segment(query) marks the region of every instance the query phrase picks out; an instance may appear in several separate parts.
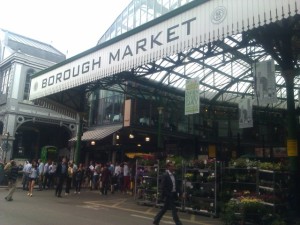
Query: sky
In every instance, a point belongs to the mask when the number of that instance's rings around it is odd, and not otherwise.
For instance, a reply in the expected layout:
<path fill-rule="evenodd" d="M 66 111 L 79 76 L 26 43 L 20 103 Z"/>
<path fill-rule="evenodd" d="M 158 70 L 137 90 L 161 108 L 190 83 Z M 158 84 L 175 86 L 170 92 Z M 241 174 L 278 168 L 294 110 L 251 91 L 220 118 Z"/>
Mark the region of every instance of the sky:
<path fill-rule="evenodd" d="M 95 46 L 97 42 L 118 16 L 132 0 L 44 0 L 6 0 L 1 2 L 0 24 L 0 28 L 49 44 L 50 44 L 69 58 Z"/>

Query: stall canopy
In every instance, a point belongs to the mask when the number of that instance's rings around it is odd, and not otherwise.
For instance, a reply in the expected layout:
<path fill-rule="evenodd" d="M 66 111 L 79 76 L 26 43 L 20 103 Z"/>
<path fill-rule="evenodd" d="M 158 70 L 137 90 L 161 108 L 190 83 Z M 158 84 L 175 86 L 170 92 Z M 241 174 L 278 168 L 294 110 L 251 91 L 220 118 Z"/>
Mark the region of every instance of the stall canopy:
<path fill-rule="evenodd" d="M 91 130 L 89 130 L 83 133 L 81 140 L 84 141 L 93 141 L 100 140 L 116 132 L 122 128 L 122 124 L 117 124 L 115 125 L 106 126 L 96 127 Z M 69 141 L 73 142 L 77 140 L 77 137 L 74 137 L 69 140 Z"/>

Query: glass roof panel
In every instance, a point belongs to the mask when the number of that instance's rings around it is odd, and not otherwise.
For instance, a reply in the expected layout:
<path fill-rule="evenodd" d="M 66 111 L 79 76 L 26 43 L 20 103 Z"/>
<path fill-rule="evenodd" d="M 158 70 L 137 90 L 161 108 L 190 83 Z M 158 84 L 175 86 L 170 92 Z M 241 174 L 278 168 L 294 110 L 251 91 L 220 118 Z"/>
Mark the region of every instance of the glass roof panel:
<path fill-rule="evenodd" d="M 177 8 L 195 0 L 133 0 L 123 11 L 121 14 L 108 29 L 103 36 L 99 39 L 98 44 L 100 44 L 113 38 L 119 35 L 137 27 L 156 18 Z M 113 29 L 121 30 L 118 26 L 114 25 L 119 22 L 120 17 L 124 20 L 122 29 L 121 34 Z"/>
<path fill-rule="evenodd" d="M 48 45 L 44 43 L 31 39 L 22 36 L 11 32 L 8 32 L 8 38 L 13 41 L 21 43 L 43 50 L 59 55 L 63 54 L 61 53 L 50 45 Z"/>
<path fill-rule="evenodd" d="M 200 77 L 200 95 L 204 98 L 237 103 L 246 96 L 251 97 L 255 100 L 255 87 L 253 69 L 255 62 L 270 60 L 271 56 L 267 54 L 262 47 L 256 44 L 254 40 L 244 43 L 242 34 L 237 34 L 215 42 L 184 51 L 179 54 L 160 59 L 147 65 L 141 66 L 135 69 L 135 73 L 137 74 L 165 85 L 184 90 L 186 79 Z M 163 15 L 194 0 L 133 0 L 124 10 L 98 42 L 100 44 L 112 38 Z M 279 100 L 274 106 L 279 107 L 286 107 L 286 93 L 285 82 L 279 71 L 276 71 L 276 82 L 277 96 Z M 299 98 L 300 81 L 300 77 L 295 77 L 295 97 Z"/>

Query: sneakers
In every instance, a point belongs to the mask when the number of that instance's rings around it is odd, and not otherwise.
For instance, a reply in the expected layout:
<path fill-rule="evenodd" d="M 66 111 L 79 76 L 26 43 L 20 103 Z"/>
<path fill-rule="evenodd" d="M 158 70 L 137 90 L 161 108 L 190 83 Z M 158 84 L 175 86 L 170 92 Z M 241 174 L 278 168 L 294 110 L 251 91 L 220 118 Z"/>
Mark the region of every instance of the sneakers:
<path fill-rule="evenodd" d="M 13 199 L 11 198 L 5 197 L 5 200 L 8 201 L 13 201 Z"/>

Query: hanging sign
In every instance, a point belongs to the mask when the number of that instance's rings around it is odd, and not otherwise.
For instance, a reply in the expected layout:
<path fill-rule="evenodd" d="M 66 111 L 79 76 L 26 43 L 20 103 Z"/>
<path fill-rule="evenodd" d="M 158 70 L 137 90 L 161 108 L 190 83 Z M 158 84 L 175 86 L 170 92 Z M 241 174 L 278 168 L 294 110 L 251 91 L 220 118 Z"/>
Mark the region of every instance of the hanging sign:
<path fill-rule="evenodd" d="M 287 140 L 287 153 L 288 157 L 294 157 L 298 156 L 298 147 L 297 140 L 296 140 L 291 139 Z"/>
<path fill-rule="evenodd" d="M 242 100 L 239 104 L 239 128 L 248 128 L 253 127 L 252 109 L 252 103 L 251 99 L 242 99 Z"/>
<path fill-rule="evenodd" d="M 196 78 L 186 80 L 185 99 L 185 115 L 187 115 L 199 113 L 200 103 L 199 84 L 199 79 L 198 77 Z"/>
<path fill-rule="evenodd" d="M 275 67 L 274 60 L 270 60 L 268 61 L 260 62 L 253 65 L 255 77 L 255 91 L 257 99 L 259 104 L 272 104 L 277 102 L 276 82 L 275 79 Z"/>

